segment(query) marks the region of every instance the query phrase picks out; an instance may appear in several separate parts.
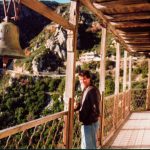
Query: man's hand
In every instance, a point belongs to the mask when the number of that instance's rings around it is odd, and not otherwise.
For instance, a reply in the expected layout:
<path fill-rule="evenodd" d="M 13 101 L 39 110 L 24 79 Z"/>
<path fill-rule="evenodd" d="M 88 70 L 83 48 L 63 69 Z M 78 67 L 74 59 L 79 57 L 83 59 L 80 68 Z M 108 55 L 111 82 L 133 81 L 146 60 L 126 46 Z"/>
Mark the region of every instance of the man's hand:
<path fill-rule="evenodd" d="M 75 101 L 74 104 L 74 110 L 78 110 L 80 107 L 80 103 Z"/>

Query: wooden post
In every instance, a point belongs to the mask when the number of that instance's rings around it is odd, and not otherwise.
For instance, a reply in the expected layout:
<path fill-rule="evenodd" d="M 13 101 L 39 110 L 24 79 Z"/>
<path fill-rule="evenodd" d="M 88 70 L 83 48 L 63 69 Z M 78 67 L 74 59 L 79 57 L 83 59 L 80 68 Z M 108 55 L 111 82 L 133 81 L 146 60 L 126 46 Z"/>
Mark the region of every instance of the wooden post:
<path fill-rule="evenodd" d="M 113 118 L 113 125 L 114 129 L 115 129 L 117 125 L 118 113 L 118 101 L 119 87 L 119 83 L 120 69 L 120 45 L 117 41 L 116 46 L 116 65 L 115 80 L 115 94 L 114 92 L 115 95 L 114 100 L 113 115 L 114 113 Z"/>
<path fill-rule="evenodd" d="M 124 91 L 123 95 L 124 99 L 123 97 L 123 104 L 124 102 L 123 106 L 124 112 L 125 110 L 125 106 L 126 96 L 125 98 L 126 94 L 127 80 L 127 51 L 124 51 L 124 60 L 123 65 L 124 63 L 123 70 L 123 93 Z M 123 113 L 123 117 L 124 119 L 124 115 Z"/>
<path fill-rule="evenodd" d="M 130 110 L 131 96 L 131 92 L 132 82 L 131 84 L 132 80 L 132 57 L 130 54 L 129 59 L 129 75 L 128 88 L 129 91 L 127 92 L 129 92 L 128 95 L 129 109 L 130 112 Z"/>
<path fill-rule="evenodd" d="M 115 95 L 118 94 L 119 94 L 119 83 L 120 69 L 120 45 L 117 41 L 116 46 L 116 66 L 115 79 Z"/>
<path fill-rule="evenodd" d="M 131 81 L 132 69 L 132 56 L 130 54 L 129 59 L 129 75 L 128 86 L 128 90 L 131 90 Z"/>
<path fill-rule="evenodd" d="M 73 31 L 67 30 L 67 60 L 66 71 L 66 75 L 65 92 L 65 110 L 67 110 L 69 98 L 73 98 L 74 97 L 75 83 L 75 73 L 76 59 L 76 55 L 77 39 L 77 32 L 78 24 L 79 8 L 79 3 L 74 1 L 71 1 L 70 8 L 70 23 L 74 24 L 75 26 L 75 31 Z"/>
<path fill-rule="evenodd" d="M 148 77 L 147 88 L 147 92 L 146 105 L 146 110 L 150 110 L 150 59 L 148 59 Z"/>
<path fill-rule="evenodd" d="M 101 54 L 100 69 L 100 80 L 99 89 L 101 93 L 105 91 L 105 70 L 106 56 L 106 36 L 107 32 L 106 28 L 102 28 L 102 32 L 101 43 L 101 49 L 100 54 Z"/>
<path fill-rule="evenodd" d="M 127 91 L 126 90 L 126 86 L 127 72 L 127 51 L 124 51 L 124 63 L 123 76 L 123 92 Z"/>
<path fill-rule="evenodd" d="M 68 149 L 71 149 L 72 148 L 72 144 L 73 140 L 72 141 L 73 133 L 73 126 L 74 112 L 74 99 L 71 99 L 70 97 L 69 102 L 69 115 L 68 128 L 68 133 L 67 131 L 68 135 L 68 143 L 67 141 L 68 145 Z"/>
<path fill-rule="evenodd" d="M 63 142 L 64 148 L 69 149 L 69 142 L 68 144 L 69 140 L 68 141 L 69 137 L 69 135 L 68 137 L 69 133 L 68 129 L 69 127 L 68 128 L 69 124 L 69 111 L 68 109 L 68 114 L 64 116 L 64 123 L 63 136 Z"/>
<path fill-rule="evenodd" d="M 76 26 L 74 31 L 68 30 L 67 31 L 67 57 L 66 74 L 65 90 L 64 97 L 64 110 L 68 110 L 68 102 L 70 98 L 72 99 L 74 98 L 75 84 L 75 73 L 76 61 L 76 57 L 77 39 L 78 24 L 79 10 L 79 2 L 73 1 L 71 1 L 70 6 L 70 15 L 69 22 Z M 69 133 L 69 137 L 66 137 L 66 140 L 64 139 L 64 141 L 68 140 L 68 146 L 70 149 L 72 145 L 71 141 L 72 142 L 73 137 L 72 132 L 70 132 L 71 129 L 73 129 L 73 124 L 69 124 Z M 65 138 L 66 135 L 64 135 L 62 136 Z M 65 121 L 66 121 L 65 117 L 64 120 Z M 64 123 L 67 124 L 67 122 Z M 64 133 L 65 134 L 65 130 Z"/>
<path fill-rule="evenodd" d="M 106 53 L 106 36 L 107 32 L 106 28 L 102 28 L 102 32 L 101 43 L 101 49 L 100 54 L 101 54 L 100 69 L 100 77 L 99 88 L 101 95 L 102 99 L 101 100 L 101 105 L 100 103 L 101 107 L 101 111 L 102 115 L 101 113 L 100 123 L 101 127 L 100 128 L 101 131 L 99 132 L 101 133 L 100 136 L 100 144 L 102 147 L 103 143 L 103 139 L 102 141 L 103 137 L 103 125 L 104 115 L 103 110 L 104 106 L 103 108 L 104 103 L 104 99 L 105 87 L 105 69 Z"/>
<path fill-rule="evenodd" d="M 99 131 L 100 135 L 99 139 L 100 137 L 99 142 L 100 140 L 100 146 L 104 145 L 103 144 L 103 137 L 104 123 L 104 92 L 102 92 L 101 97 L 101 113 L 100 122 L 100 126 Z"/>

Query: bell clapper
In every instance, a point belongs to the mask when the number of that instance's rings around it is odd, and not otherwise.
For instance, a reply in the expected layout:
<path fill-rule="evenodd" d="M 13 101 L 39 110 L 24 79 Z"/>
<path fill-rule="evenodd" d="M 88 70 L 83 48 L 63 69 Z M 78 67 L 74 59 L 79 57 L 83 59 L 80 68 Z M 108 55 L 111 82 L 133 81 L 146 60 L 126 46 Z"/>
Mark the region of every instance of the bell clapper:
<path fill-rule="evenodd" d="M 3 69 L 6 69 L 6 67 L 8 63 L 9 58 L 6 56 L 5 55 L 2 59 L 3 63 Z"/>
<path fill-rule="evenodd" d="M 5 81 L 6 69 L 8 62 L 9 58 L 7 56 L 3 56 L 2 58 L 3 66 L 2 78 L 3 82 L 2 91 L 3 99 L 4 101 L 5 93 Z"/>

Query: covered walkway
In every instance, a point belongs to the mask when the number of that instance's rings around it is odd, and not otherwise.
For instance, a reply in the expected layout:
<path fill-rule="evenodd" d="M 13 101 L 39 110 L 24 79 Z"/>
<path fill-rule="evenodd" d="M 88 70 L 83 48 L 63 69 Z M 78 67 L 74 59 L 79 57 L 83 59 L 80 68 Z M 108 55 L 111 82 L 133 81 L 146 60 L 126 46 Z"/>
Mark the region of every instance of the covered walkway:
<path fill-rule="evenodd" d="M 108 148 L 117 149 L 117 148 L 121 149 L 123 148 L 128 149 L 149 149 L 150 147 L 150 141 L 149 143 L 150 135 L 150 111 L 146 111 L 148 112 L 135 112 L 130 115 L 127 119 L 126 121 L 120 128 L 117 132 L 112 138 L 106 147 Z"/>
<path fill-rule="evenodd" d="M 100 121 L 101 125 L 99 131 L 98 143 L 101 147 L 114 148 L 132 148 L 130 149 L 139 148 L 150 148 L 150 112 L 145 110 L 150 110 L 150 41 L 150 4 L 149 0 L 71 0 L 69 14 L 69 21 L 64 18 L 38 0 L 21 0 L 21 3 L 26 6 L 64 27 L 67 31 L 67 50 L 66 71 L 66 75 L 64 101 L 64 111 L 43 117 L 5 129 L 0 130 L 0 148 L 3 149 L 37 149 L 64 148 L 69 149 L 73 148 L 75 149 L 80 148 L 80 125 L 77 116 L 74 112 L 75 82 L 77 43 L 78 28 L 80 9 L 79 9 L 82 5 L 88 9 L 91 12 L 96 15 L 100 22 L 102 31 L 101 38 L 100 53 L 101 57 L 99 75 L 99 89 L 101 93 L 101 114 Z M 114 95 L 107 97 L 105 95 L 106 59 L 106 53 L 107 45 L 106 38 L 108 32 L 111 32 L 114 36 L 116 51 L 115 87 Z M 132 75 L 132 55 L 138 55 L 147 56 L 148 60 L 148 68 L 147 89 L 132 89 L 131 79 Z M 121 67 L 121 46 L 123 46 L 124 54 L 123 67 Z M 120 73 L 123 69 L 123 76 L 122 83 L 120 81 Z M 122 88 L 119 86 L 122 84 Z"/>

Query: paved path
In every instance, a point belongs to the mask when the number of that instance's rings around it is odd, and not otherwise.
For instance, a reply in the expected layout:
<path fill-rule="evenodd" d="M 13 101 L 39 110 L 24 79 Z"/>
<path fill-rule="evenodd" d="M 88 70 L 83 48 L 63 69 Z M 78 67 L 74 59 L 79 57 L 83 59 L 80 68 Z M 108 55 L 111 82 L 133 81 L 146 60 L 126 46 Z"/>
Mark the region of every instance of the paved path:
<path fill-rule="evenodd" d="M 20 72 L 12 70 L 6 70 L 7 73 L 14 73 L 22 75 L 33 76 L 33 77 L 38 76 L 48 77 L 55 78 L 64 77 L 67 75 L 65 74 L 57 74 L 54 72 L 39 72 L 39 74 L 35 74 Z"/>
<path fill-rule="evenodd" d="M 140 112 L 132 113 L 128 120 L 125 123 L 120 129 L 116 135 L 110 143 L 110 148 L 115 149 L 119 148 L 120 149 L 124 148 L 127 149 L 150 149 L 150 112 L 148 111 L 146 112 Z"/>

